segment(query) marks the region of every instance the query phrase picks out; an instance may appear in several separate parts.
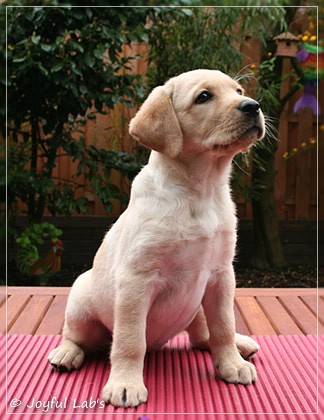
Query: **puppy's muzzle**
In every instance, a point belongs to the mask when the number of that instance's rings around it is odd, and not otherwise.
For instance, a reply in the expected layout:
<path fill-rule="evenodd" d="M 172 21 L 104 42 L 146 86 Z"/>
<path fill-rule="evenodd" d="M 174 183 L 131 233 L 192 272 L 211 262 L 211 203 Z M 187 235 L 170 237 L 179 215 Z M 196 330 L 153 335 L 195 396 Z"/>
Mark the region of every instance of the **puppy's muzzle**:
<path fill-rule="evenodd" d="M 260 112 L 260 106 L 258 102 L 250 99 L 248 100 L 242 101 L 238 107 L 239 110 L 241 111 L 249 117 L 255 117 L 259 116 Z"/>
<path fill-rule="evenodd" d="M 241 102 L 238 107 L 238 110 L 241 111 L 244 116 L 245 121 L 251 124 L 246 130 L 243 134 L 243 138 L 247 137 L 251 134 L 256 133 L 256 140 L 261 139 L 264 135 L 264 126 L 262 114 L 260 104 L 256 101 L 252 99 L 248 99 Z"/>

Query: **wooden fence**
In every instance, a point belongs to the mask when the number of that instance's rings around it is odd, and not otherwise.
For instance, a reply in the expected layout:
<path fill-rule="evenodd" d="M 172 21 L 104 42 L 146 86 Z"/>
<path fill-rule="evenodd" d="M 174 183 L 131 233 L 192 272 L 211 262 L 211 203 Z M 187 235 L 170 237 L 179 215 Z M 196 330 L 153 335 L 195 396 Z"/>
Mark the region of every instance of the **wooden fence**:
<path fill-rule="evenodd" d="M 324 118 L 320 117 L 317 125 L 317 119 L 312 113 L 310 109 L 304 109 L 297 115 L 293 113 L 293 105 L 302 93 L 302 89 L 293 96 L 285 108 L 281 116 L 279 134 L 279 147 L 275 157 L 276 168 L 275 192 L 278 216 L 282 220 L 315 220 L 317 216 L 317 210 L 318 196 L 324 193 L 324 181 L 320 174 L 322 165 L 324 161 Z M 88 121 L 85 127 L 85 136 L 87 144 L 93 144 L 97 146 L 107 148 L 114 147 L 131 152 L 136 143 L 128 136 L 128 124 L 135 111 L 119 105 L 107 115 L 98 115 L 94 120 Z M 61 157 L 54 175 L 70 180 L 75 170 L 75 165 L 65 157 Z M 252 212 L 250 200 L 240 197 L 236 197 L 239 218 L 252 219 Z M 99 199 L 94 195 L 88 192 L 84 194 L 90 199 L 89 214 L 97 216 L 102 216 L 107 214 Z M 146 65 L 145 59 L 133 60 L 133 72 L 145 73 Z M 122 181 L 118 174 L 113 174 L 114 181 L 128 192 L 130 185 Z M 283 57 L 283 74 L 287 74 L 290 70 L 290 60 Z M 289 90 L 290 82 L 286 78 L 282 85 L 282 97 Z M 298 153 L 287 161 L 284 157 L 285 153 L 298 149 Z M 122 210 L 120 203 L 115 202 L 113 216 L 118 215 Z M 145 46 L 136 44 L 132 53 L 143 53 Z M 320 207 L 318 212 L 319 218 L 324 218 L 324 208 Z M 322 110 L 324 110 L 324 99 L 321 95 L 319 99 Z M 249 174 L 244 177 L 247 184 L 252 180 Z M 321 81 L 320 89 L 324 89 L 324 80 Z M 125 47 L 125 55 L 129 54 L 128 47 Z M 319 170 L 317 174 L 317 160 L 319 164 Z M 251 46 L 247 45 L 246 48 L 251 50 Z M 259 58 L 255 56 L 255 62 Z"/>
<path fill-rule="evenodd" d="M 309 108 L 304 109 L 297 114 L 293 114 L 293 106 L 302 94 L 302 89 L 297 94 L 293 96 L 283 111 L 281 116 L 278 137 L 279 143 L 275 158 L 276 175 L 275 184 L 275 193 L 278 217 L 282 220 L 316 220 L 318 215 L 319 219 L 324 219 L 324 208 L 318 205 L 318 199 L 324 192 L 324 180 L 320 175 L 322 166 L 324 162 L 324 120 L 322 115 L 317 119 Z M 251 203 L 239 199 L 239 215 L 244 218 L 250 219 L 252 216 Z M 284 59 L 284 73 L 288 72 L 291 68 L 288 59 Z M 282 96 L 290 89 L 286 81 L 282 86 Z M 324 98 L 319 96 L 320 107 L 324 110 Z M 285 158 L 286 154 L 291 154 L 294 150 L 298 150 L 290 159 Z M 320 89 L 324 89 L 323 80 L 320 85 Z"/>

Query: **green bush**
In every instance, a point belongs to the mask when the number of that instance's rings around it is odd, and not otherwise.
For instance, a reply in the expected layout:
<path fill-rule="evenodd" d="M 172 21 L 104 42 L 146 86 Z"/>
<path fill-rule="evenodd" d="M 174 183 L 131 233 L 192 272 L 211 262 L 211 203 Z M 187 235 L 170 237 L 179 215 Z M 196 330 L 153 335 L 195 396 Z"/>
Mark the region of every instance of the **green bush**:
<path fill-rule="evenodd" d="M 63 232 L 50 223 L 34 223 L 29 226 L 23 230 L 23 231 L 16 240 L 17 246 L 16 262 L 18 270 L 23 274 L 28 274 L 30 269 L 33 265 L 39 258 L 39 248 L 47 238 L 53 243 L 61 236 Z"/>
<path fill-rule="evenodd" d="M 38 254 L 38 241 L 26 247 L 26 231 L 22 233 L 14 226 L 17 208 L 24 209 L 31 229 L 43 226 L 42 221 L 45 211 L 52 215 L 69 215 L 88 211 L 88 200 L 85 193 L 88 189 L 98 195 L 108 212 L 112 209 L 112 202 L 117 199 L 125 203 L 129 197 L 112 181 L 111 173 L 115 170 L 128 179 L 132 179 L 141 167 L 135 156 L 118 150 L 109 150 L 96 147 L 94 138 L 92 145 L 85 145 L 84 124 L 98 112 L 103 113 L 120 103 L 131 106 L 144 95 L 142 77 L 129 71 L 131 61 L 139 58 L 122 55 L 124 45 L 147 40 L 144 29 L 146 9 L 115 8 L 77 7 L 7 7 L 7 110 L 8 156 L 7 197 L 9 224 L 8 228 L 9 250 L 9 259 L 15 258 L 21 271 L 25 271 Z M 57 164 L 58 156 L 67 155 L 76 164 L 77 170 L 71 179 L 54 178 L 53 172 Z M 3 76 L 1 72 L 0 85 L 3 90 Z"/>
<path fill-rule="evenodd" d="M 30 222 L 40 222 L 46 208 L 53 214 L 70 214 L 75 211 L 82 212 L 87 210 L 86 196 L 76 197 L 77 189 L 87 187 L 72 180 L 53 179 L 52 174 L 57 162 L 58 154 L 66 154 L 79 163 L 77 175 L 83 174 L 91 187 L 98 193 L 104 205 L 110 210 L 113 198 L 123 199 L 123 195 L 110 179 L 112 169 L 116 169 L 129 176 L 134 172 L 132 158 L 117 151 L 98 150 L 94 145 L 86 147 L 82 135 L 79 140 L 72 139 L 72 134 L 80 120 L 93 117 L 88 111 L 95 106 L 97 112 L 102 112 L 118 103 L 133 105 L 136 98 L 143 94 L 141 77 L 128 72 L 130 61 L 136 57 L 125 57 L 120 54 L 124 44 L 143 40 L 144 34 L 142 28 L 144 13 L 141 8 L 135 15 L 130 9 L 56 7 L 52 8 L 35 7 L 21 8 L 8 8 L 8 49 L 7 54 L 8 76 L 8 130 L 9 140 L 8 205 L 10 213 L 14 212 L 15 205 L 18 199 L 25 204 Z"/>

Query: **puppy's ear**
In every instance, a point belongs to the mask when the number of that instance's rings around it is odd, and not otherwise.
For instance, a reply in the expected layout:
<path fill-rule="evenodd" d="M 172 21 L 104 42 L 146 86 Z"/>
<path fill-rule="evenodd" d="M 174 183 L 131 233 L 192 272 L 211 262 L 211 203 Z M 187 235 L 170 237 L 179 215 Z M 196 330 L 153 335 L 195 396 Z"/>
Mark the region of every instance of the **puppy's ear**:
<path fill-rule="evenodd" d="M 176 157 L 180 152 L 182 148 L 183 137 L 180 126 L 173 107 L 170 96 L 165 87 L 161 86 L 154 89 L 130 123 L 129 129 L 130 135 L 134 137 L 141 144 L 151 149 L 167 155 L 172 158 Z"/>

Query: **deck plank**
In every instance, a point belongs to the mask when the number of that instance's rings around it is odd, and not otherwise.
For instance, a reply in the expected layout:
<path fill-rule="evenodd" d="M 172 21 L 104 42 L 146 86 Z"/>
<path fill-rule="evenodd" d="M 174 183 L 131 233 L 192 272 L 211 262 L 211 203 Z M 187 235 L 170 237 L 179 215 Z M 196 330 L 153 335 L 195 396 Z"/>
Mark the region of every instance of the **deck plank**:
<path fill-rule="evenodd" d="M 0 307 L 5 303 L 6 297 L 5 288 L 1 288 L 0 293 Z"/>
<path fill-rule="evenodd" d="M 324 296 L 324 288 L 314 289 L 316 288 L 237 288 L 236 291 L 236 296 L 289 296 L 293 295 L 302 296 L 312 296 L 318 294 L 320 296 Z"/>
<path fill-rule="evenodd" d="M 59 295 L 55 296 L 50 306 L 43 319 L 41 320 L 40 324 L 35 333 L 37 335 L 57 335 L 61 334 L 64 322 L 65 310 L 67 302 L 67 296 Z"/>
<path fill-rule="evenodd" d="M 302 330 L 298 327 L 294 321 L 289 315 L 276 297 L 268 296 L 258 296 L 256 299 L 259 304 L 267 317 L 269 321 L 275 330 L 277 334 L 282 335 L 294 334 L 299 335 L 303 334 Z"/>
<path fill-rule="evenodd" d="M 241 334 L 246 335 L 250 335 L 251 333 L 240 311 L 237 305 L 235 303 L 234 309 L 235 313 L 236 331 Z"/>
<path fill-rule="evenodd" d="M 324 324 L 324 296 L 319 296 L 318 311 L 319 316 L 323 321 Z"/>
<path fill-rule="evenodd" d="M 8 288 L 8 294 L 12 294 L 16 295 L 21 294 L 29 294 L 34 296 L 37 295 L 48 296 L 46 295 L 54 296 L 52 297 L 59 295 L 68 295 L 71 289 L 70 287 L 54 287 L 48 286 L 40 287 L 26 286 L 28 287 L 15 286 L 11 286 L 9 287 Z"/>
<path fill-rule="evenodd" d="M 300 289 L 289 288 L 285 289 L 267 288 L 245 288 L 236 290 L 235 304 L 236 330 L 242 334 L 264 335 L 283 334 L 316 334 L 317 320 L 317 312 L 318 310 L 318 332 L 324 335 L 324 289 Z M 8 293 L 7 317 L 9 334 L 21 334 L 54 335 L 61 334 L 64 318 L 65 309 L 70 287 L 0 287 L 0 332 L 5 333 L 6 307 L 4 296 Z"/>
<path fill-rule="evenodd" d="M 323 312 L 324 305 L 324 301 L 323 297 L 313 295 L 315 296 L 301 296 L 301 299 L 314 315 L 314 316 L 318 318 L 318 334 L 324 334 L 324 310 Z"/>
<path fill-rule="evenodd" d="M 241 313 L 252 335 L 276 335 L 276 332 L 267 318 L 262 309 L 254 297 L 248 297 L 237 296 L 235 299 Z"/>
<path fill-rule="evenodd" d="M 324 288 L 315 289 L 313 288 L 236 288 L 236 296 L 260 296 L 264 295 L 269 296 L 287 295 L 312 296 L 317 293 L 321 296 L 324 296 Z M 57 295 L 67 295 L 71 288 L 69 287 L 54 287 L 48 286 L 40 287 L 26 286 L 28 287 L 14 286 L 8 286 L 8 294 L 13 294 L 50 295 L 54 296 Z"/>
<path fill-rule="evenodd" d="M 7 305 L 5 303 L 1 306 L 0 311 L 0 321 L 1 325 L 0 329 L 2 335 L 6 332 L 6 319 L 7 321 L 8 332 L 12 325 L 23 312 L 28 302 L 31 298 L 31 296 L 26 294 L 22 294 L 20 295 L 13 295 L 8 298 Z M 7 311 L 7 319 L 6 316 L 6 309 Z"/>
<path fill-rule="evenodd" d="M 32 296 L 25 307 L 23 312 L 22 312 L 9 330 L 9 334 L 34 334 L 51 304 L 53 297 L 51 296 Z"/>
<path fill-rule="evenodd" d="M 304 334 L 310 334 L 317 335 L 317 322 L 316 317 L 298 296 L 280 296 L 279 299 L 289 314 L 294 320 L 297 325 L 302 330 Z"/>
<path fill-rule="evenodd" d="M 301 299 L 304 303 L 315 316 L 316 316 L 317 312 L 317 296 L 313 295 L 315 296 L 300 296 Z"/>

